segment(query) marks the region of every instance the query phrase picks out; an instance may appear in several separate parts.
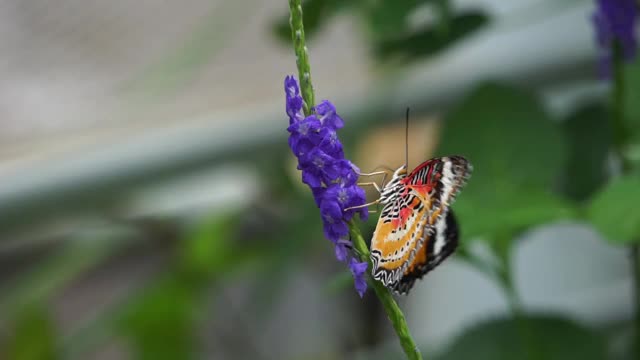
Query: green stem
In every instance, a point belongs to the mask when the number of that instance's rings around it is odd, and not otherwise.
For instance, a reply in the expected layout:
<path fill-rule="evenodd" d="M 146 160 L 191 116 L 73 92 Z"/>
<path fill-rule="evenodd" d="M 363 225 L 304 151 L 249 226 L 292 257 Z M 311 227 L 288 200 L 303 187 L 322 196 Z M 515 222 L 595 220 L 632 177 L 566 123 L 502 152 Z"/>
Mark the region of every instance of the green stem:
<path fill-rule="evenodd" d="M 369 283 L 372 287 L 378 298 L 382 304 L 388 317 L 392 323 L 394 329 L 400 341 L 402 347 L 408 359 L 417 360 L 422 358 L 421 354 L 418 349 L 411 335 L 405 318 L 401 310 L 395 301 L 390 291 L 378 281 L 369 276 Z M 361 261 L 367 261 L 370 270 L 372 265 L 367 245 L 362 236 L 359 229 L 354 220 L 350 220 L 349 225 L 350 235 L 355 249 L 360 257 Z"/>
<path fill-rule="evenodd" d="M 296 56 L 296 61 L 300 83 L 301 93 L 305 103 L 304 108 L 305 115 L 309 115 L 314 105 L 314 93 L 311 78 L 309 59 L 305 40 L 301 0 L 289 0 L 290 12 L 290 23 L 292 34 L 292 38 L 294 49 Z M 417 347 L 410 334 L 404 315 L 391 294 L 388 289 L 379 282 L 373 279 L 368 274 L 369 282 L 373 288 L 376 295 L 382 304 L 387 314 L 400 341 L 402 347 L 409 360 L 421 360 L 422 357 Z M 361 261 L 367 261 L 371 270 L 372 265 L 369 254 L 369 250 L 355 222 L 351 219 L 349 226 L 352 241 L 356 250 L 359 254 Z"/>
<path fill-rule="evenodd" d="M 292 32 L 292 38 L 298 71 L 298 76 L 300 83 L 301 93 L 304 100 L 304 112 L 307 117 L 314 105 L 314 94 L 310 70 L 310 65 L 308 53 L 305 40 L 305 35 L 303 21 L 303 14 L 301 0 L 289 0 L 290 14 L 290 25 Z"/>
<path fill-rule="evenodd" d="M 619 43 L 615 42 L 612 50 L 613 54 L 613 58 L 612 65 L 613 69 L 612 100 L 612 119 L 614 134 L 614 147 L 618 157 L 621 161 L 622 173 L 625 174 L 631 172 L 631 164 L 627 156 L 626 149 L 628 138 L 627 128 L 625 122 L 625 89 L 623 60 L 621 47 Z M 636 314 L 635 319 L 635 350 L 640 355 L 640 247 L 636 243 L 630 246 L 630 252 L 632 267 L 632 271 Z"/>
<path fill-rule="evenodd" d="M 612 100 L 612 118 L 614 138 L 614 147 L 622 166 L 622 172 L 625 173 L 630 170 L 630 164 L 626 156 L 625 148 L 627 144 L 627 140 L 628 134 L 624 118 L 625 102 L 625 92 L 624 71 L 622 57 L 622 51 L 619 45 L 615 44 L 613 48 L 613 58 L 612 65 L 613 69 Z"/>

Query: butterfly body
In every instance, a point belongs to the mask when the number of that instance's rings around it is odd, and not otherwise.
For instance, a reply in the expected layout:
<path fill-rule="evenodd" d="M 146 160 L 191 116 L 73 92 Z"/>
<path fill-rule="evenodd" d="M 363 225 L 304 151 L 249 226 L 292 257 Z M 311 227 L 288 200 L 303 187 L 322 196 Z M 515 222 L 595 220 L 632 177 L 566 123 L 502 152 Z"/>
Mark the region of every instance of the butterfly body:
<path fill-rule="evenodd" d="M 432 159 L 421 164 L 408 175 L 405 164 L 397 169 L 388 183 L 382 187 L 379 202 L 383 207 L 371 242 L 372 276 L 397 293 L 406 294 L 412 287 L 416 279 L 421 278 L 454 252 L 458 241 L 458 230 L 456 221 L 449 207 L 470 175 L 472 168 L 469 162 L 462 156 L 452 156 Z"/>

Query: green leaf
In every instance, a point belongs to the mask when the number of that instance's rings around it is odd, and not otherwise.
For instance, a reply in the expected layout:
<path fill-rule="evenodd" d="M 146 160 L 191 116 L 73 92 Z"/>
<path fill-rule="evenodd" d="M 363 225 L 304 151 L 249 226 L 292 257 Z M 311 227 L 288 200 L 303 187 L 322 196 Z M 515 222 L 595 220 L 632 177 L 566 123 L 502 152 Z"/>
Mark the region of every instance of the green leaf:
<path fill-rule="evenodd" d="M 640 201 L 640 178 L 633 176 L 626 176 L 614 180 L 593 198 L 588 211 L 588 217 L 597 230 L 611 242 L 619 244 L 622 244 L 640 241 L 640 211 L 636 211 Z"/>
<path fill-rule="evenodd" d="M 394 38 L 377 42 L 374 46 L 374 54 L 379 60 L 384 61 L 397 57 L 405 61 L 409 61 L 416 60 L 422 57 L 434 54 L 452 45 L 456 42 L 476 31 L 488 23 L 489 18 L 485 13 L 474 11 L 452 16 L 450 22 L 444 31 L 439 27 L 435 26 L 426 28 L 410 34 L 404 34 Z"/>
<path fill-rule="evenodd" d="M 453 207 L 458 215 L 463 239 L 479 237 L 489 241 L 522 231 L 529 227 L 564 218 L 576 216 L 573 206 L 552 193 L 552 186 L 564 166 L 566 149 L 559 126 L 549 117 L 535 97 L 517 88 L 492 83 L 488 83 L 477 88 L 468 96 L 447 116 L 438 154 L 443 155 L 459 154 L 467 157 L 474 167 L 474 171 L 466 187 L 459 196 Z"/>
<path fill-rule="evenodd" d="M 640 141 L 640 102 L 636 101 L 640 98 L 640 57 L 638 57 L 635 62 L 624 66 L 625 96 L 624 100 L 625 106 L 625 119 L 629 128 L 632 132 L 632 137 L 636 142 Z"/>
<path fill-rule="evenodd" d="M 612 146 L 612 131 L 608 120 L 609 115 L 604 107 L 597 105 L 589 105 L 578 110 L 569 116 L 567 120 L 563 122 L 563 129 L 569 148 L 569 159 L 562 184 L 563 192 L 575 200 L 585 200 L 606 183 L 608 176 L 606 169 L 609 152 Z"/>
<path fill-rule="evenodd" d="M 120 322 L 120 328 L 124 336 L 129 340 L 137 359 L 189 359 L 194 358 L 195 320 L 197 305 L 194 299 L 194 292 L 175 278 L 171 278 L 150 288 L 128 306 Z"/>
<path fill-rule="evenodd" d="M 348 5 L 349 1 L 329 0 L 307 0 L 302 2 L 303 12 L 304 33 L 307 40 L 312 39 L 319 31 L 324 24 L 345 5 Z M 273 31 L 277 38 L 286 43 L 291 42 L 291 30 L 289 22 L 289 14 L 282 16 L 273 26 Z"/>
<path fill-rule="evenodd" d="M 233 216 L 220 216 L 213 219 L 208 219 L 202 224 L 197 225 L 193 231 L 182 241 L 182 256 L 181 260 L 182 268 L 192 275 L 209 275 L 215 272 L 220 271 L 232 260 L 232 250 L 231 239 L 236 223 Z"/>
<path fill-rule="evenodd" d="M 486 360 L 530 359 L 563 360 L 567 359 L 598 360 L 606 358 L 606 348 L 604 340 L 591 331 L 568 319 L 553 316 L 529 315 L 520 319 L 506 318 L 498 318 L 478 324 L 468 329 L 452 343 L 446 351 L 435 359 L 440 360 L 454 360 L 463 359 Z"/>
<path fill-rule="evenodd" d="M 548 191 L 533 187 L 529 189 L 524 187 L 518 188 L 514 184 L 497 181 L 494 185 L 482 190 L 475 186 L 476 191 L 463 192 L 453 207 L 460 220 L 461 234 L 464 242 L 473 239 L 481 239 L 488 242 L 496 242 L 515 235 L 531 227 L 561 219 L 569 219 L 578 217 L 576 209 L 573 205 Z"/>
<path fill-rule="evenodd" d="M 42 306 L 32 305 L 20 309 L 13 323 L 14 323 L 6 348 L 6 355 L 1 358 L 16 360 L 46 360 L 59 358 L 56 351 L 55 342 L 55 330 L 51 319 L 46 311 Z M 1 356 L 3 351 L 0 351 Z"/>
<path fill-rule="evenodd" d="M 487 83 L 475 89 L 447 116 L 439 150 L 440 154 L 450 154 L 459 153 L 468 157 L 474 166 L 474 172 L 469 187 L 474 187 L 477 183 L 493 184 L 502 179 L 514 184 L 546 188 L 550 187 L 564 165 L 566 158 L 566 149 L 559 125 L 549 117 L 540 103 L 532 94 L 518 88 L 494 83 Z"/>
<path fill-rule="evenodd" d="M 410 14 L 419 6 L 429 3 L 436 2 L 433 0 L 401 0 L 397 1 L 387 1 L 363 2 L 364 6 L 363 10 L 368 26 L 375 40 L 385 40 L 391 38 L 397 38 L 399 34 L 404 34 L 408 29 L 408 22 Z"/>

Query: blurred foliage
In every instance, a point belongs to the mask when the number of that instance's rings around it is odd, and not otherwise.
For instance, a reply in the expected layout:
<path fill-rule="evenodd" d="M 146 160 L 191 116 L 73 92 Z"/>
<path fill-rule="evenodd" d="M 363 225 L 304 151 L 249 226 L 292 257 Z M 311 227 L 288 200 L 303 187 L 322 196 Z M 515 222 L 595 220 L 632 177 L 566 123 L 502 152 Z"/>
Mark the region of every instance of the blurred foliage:
<path fill-rule="evenodd" d="M 164 281 L 145 291 L 143 295 L 131 304 L 129 310 L 126 314 L 122 323 L 122 334 L 129 339 L 136 359 L 194 359 L 195 343 L 195 323 L 198 306 L 195 295 L 187 285 L 182 283 L 179 278 Z"/>
<path fill-rule="evenodd" d="M 551 191 L 566 162 L 566 149 L 559 125 L 550 118 L 534 96 L 520 89 L 493 83 L 487 83 L 478 87 L 463 99 L 447 117 L 438 154 L 458 154 L 466 156 L 474 166 L 472 178 L 454 206 L 459 219 L 463 242 L 475 238 L 491 242 L 503 238 L 510 238 L 529 227 L 560 219 L 574 216 L 573 205 Z"/>
<path fill-rule="evenodd" d="M 549 116 L 536 95 L 510 85 L 488 82 L 475 87 L 451 109 L 446 118 L 438 155 L 455 154 L 467 156 L 476 169 L 469 183 L 453 207 L 460 223 L 463 245 L 460 252 L 473 262 L 464 248 L 471 240 L 486 242 L 501 262 L 498 266 L 474 263 L 479 268 L 485 266 L 517 304 L 510 264 L 510 250 L 521 233 L 533 227 L 584 216 L 613 244 L 625 244 L 640 240 L 640 214 L 634 207 L 640 200 L 640 179 L 630 174 L 612 180 L 609 164 L 613 133 L 608 108 L 593 103 L 575 110 L 562 122 Z M 287 296 L 282 290 L 294 267 L 308 262 L 309 256 L 323 250 L 331 258 L 331 246 L 323 237 L 318 211 L 308 190 L 296 183 L 299 179 L 283 175 L 289 173 L 288 151 L 283 144 L 270 151 L 252 151 L 252 165 L 259 170 L 268 191 L 250 208 L 234 214 L 213 216 L 178 238 L 173 256 L 160 275 L 82 331 L 88 333 L 108 327 L 125 340 L 137 359 L 198 359 L 197 327 L 211 314 L 205 310 L 208 298 L 217 295 L 222 284 L 244 270 L 249 270 L 255 280 L 250 295 L 261 300 L 253 303 L 251 313 L 266 314 L 273 303 Z M 450 0 L 364 1 L 304 0 L 305 35 L 311 40 L 342 10 L 358 15 L 371 51 L 380 62 L 395 59 L 414 61 L 437 53 L 478 31 L 491 20 L 479 10 L 453 14 Z M 479 323 L 465 331 L 438 359 L 605 359 L 605 337 L 559 316 L 524 314 L 514 305 L 512 316 Z M 10 334 L 0 355 L 9 359 L 56 359 L 57 336 L 53 322 L 38 300 L 45 300 L 84 271 L 106 260 L 122 244 L 108 237 L 108 241 L 72 242 L 59 253 L 53 254 L 43 265 L 22 277 L 9 296 L 0 297 L 0 303 L 18 312 L 10 319 Z M 211 12 L 178 54 L 159 62 L 130 84 L 130 88 L 173 88 L 190 79 L 225 44 L 221 37 L 214 37 L 215 46 L 209 46 L 212 34 L 239 24 Z M 639 62 L 625 67 L 625 121 L 631 146 L 640 141 L 640 67 Z M 327 278 L 326 292 L 351 291 L 355 298 L 350 271 L 336 262 L 334 274 Z M 291 38 L 287 15 L 273 25 L 276 35 L 288 44 Z M 377 119 L 370 119 L 352 134 L 358 136 Z M 366 223 L 370 235 L 376 219 Z"/>
<path fill-rule="evenodd" d="M 226 274 L 229 264 L 238 260 L 232 250 L 233 232 L 236 227 L 237 213 L 232 216 L 221 216 L 208 220 L 203 224 L 196 226 L 192 233 L 179 243 L 178 256 L 175 262 L 165 275 L 147 288 L 127 306 L 120 322 L 122 333 L 129 341 L 138 359 L 194 359 L 196 349 L 195 342 L 196 323 L 205 292 L 220 275 Z"/>
<path fill-rule="evenodd" d="M 640 202 L 640 178 L 633 176 L 623 176 L 612 181 L 600 192 L 596 195 L 590 205 L 588 214 L 589 219 L 592 223 L 604 236 L 609 241 L 620 244 L 632 242 L 640 242 L 640 211 L 637 211 L 637 207 Z"/>
<path fill-rule="evenodd" d="M 429 27 L 394 38 L 377 42 L 375 46 L 374 52 L 377 58 L 381 60 L 386 60 L 394 57 L 398 57 L 405 61 L 411 61 L 420 59 L 422 57 L 433 55 L 443 50 L 479 29 L 488 23 L 488 17 L 484 14 L 477 11 L 454 15 L 446 27 L 446 32 L 439 27 Z"/>
<path fill-rule="evenodd" d="M 625 106 L 624 112 L 627 125 L 627 129 L 630 133 L 630 141 L 637 143 L 640 143 L 640 102 L 637 100 L 640 99 L 640 58 L 630 64 L 626 65 L 624 69 L 625 87 L 624 92 L 625 98 L 624 102 Z"/>
<path fill-rule="evenodd" d="M 490 19 L 485 13 L 478 11 L 456 14 L 452 14 L 450 0 L 391 0 L 377 1 L 355 0 L 344 1 L 330 0 L 303 0 L 305 32 L 308 40 L 313 39 L 335 14 L 343 10 L 351 11 L 360 17 L 369 42 L 371 51 L 377 60 L 384 61 L 400 58 L 404 61 L 416 60 L 422 57 L 432 55 L 452 45 L 486 25 Z M 281 41 L 288 44 L 291 38 L 287 14 L 281 17 L 274 25 L 274 32 Z M 416 18 L 416 14 L 423 18 Z"/>
<path fill-rule="evenodd" d="M 564 133 L 569 149 L 569 160 L 565 169 L 562 187 L 564 193 L 570 198 L 577 201 L 582 201 L 588 199 L 597 190 L 605 184 L 609 177 L 607 169 L 607 164 L 612 146 L 612 132 L 606 108 L 599 105 L 588 105 L 577 110 L 562 122 Z"/>
<path fill-rule="evenodd" d="M 19 309 L 15 314 L 7 343 L 3 350 L 0 350 L 0 355 L 4 354 L 2 358 L 14 360 L 50 360 L 59 359 L 55 345 L 56 333 L 52 320 L 43 304 L 37 304 L 33 303 Z"/>
<path fill-rule="evenodd" d="M 434 359 L 441 360 L 456 360 L 461 359 L 492 360 L 530 359 L 561 360 L 569 359 L 598 360 L 607 358 L 606 346 L 602 338 L 596 333 L 574 322 L 561 317 L 546 315 L 528 315 L 522 318 L 498 318 L 480 323 L 468 329 L 448 347 L 446 351 Z"/>

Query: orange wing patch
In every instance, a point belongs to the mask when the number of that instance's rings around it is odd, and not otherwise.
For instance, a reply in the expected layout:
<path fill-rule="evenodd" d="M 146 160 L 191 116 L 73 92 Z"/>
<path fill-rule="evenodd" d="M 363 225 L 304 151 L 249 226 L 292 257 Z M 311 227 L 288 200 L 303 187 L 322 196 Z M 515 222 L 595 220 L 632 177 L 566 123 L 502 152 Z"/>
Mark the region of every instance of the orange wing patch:
<path fill-rule="evenodd" d="M 416 255 L 416 250 L 421 247 L 430 228 L 428 222 L 430 217 L 428 213 L 429 209 L 428 204 L 424 204 L 418 197 L 413 196 L 408 206 L 397 209 L 397 217 L 390 218 L 381 217 L 372 238 L 371 245 L 371 252 L 374 268 L 373 275 L 374 279 L 382 281 L 385 285 L 397 282 Z"/>
<path fill-rule="evenodd" d="M 418 251 L 414 259 L 407 268 L 398 282 L 392 284 L 391 289 L 398 294 L 407 294 L 412 288 L 416 280 L 421 278 L 438 265 L 457 249 L 459 238 L 459 229 L 452 211 L 450 209 L 445 218 L 438 221 L 445 221 L 445 226 L 435 226 L 435 232 L 427 237 Z M 438 254 L 434 253 L 434 245 L 438 238 L 442 238 L 445 244 Z"/>

